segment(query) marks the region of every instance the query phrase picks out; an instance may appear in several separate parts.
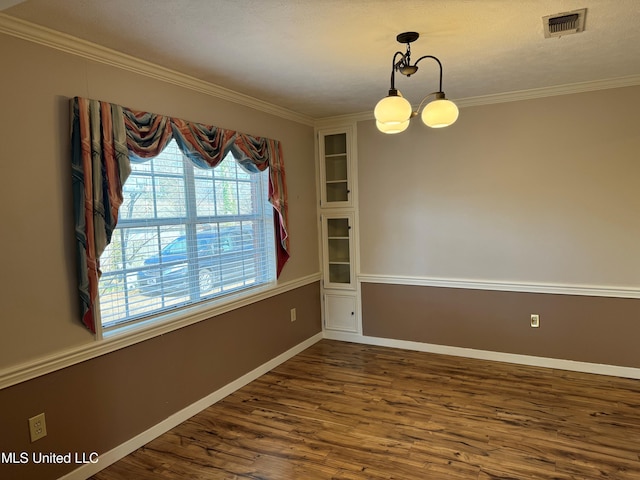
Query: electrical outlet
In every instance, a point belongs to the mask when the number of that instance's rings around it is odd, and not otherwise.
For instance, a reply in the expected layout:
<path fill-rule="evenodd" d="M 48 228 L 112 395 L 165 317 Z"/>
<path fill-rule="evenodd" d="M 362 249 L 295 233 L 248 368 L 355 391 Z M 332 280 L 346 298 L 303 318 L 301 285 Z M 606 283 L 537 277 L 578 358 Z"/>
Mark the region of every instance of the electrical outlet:
<path fill-rule="evenodd" d="M 37 440 L 46 436 L 47 434 L 45 416 L 44 412 L 28 419 L 29 427 L 31 442 L 35 442 Z"/>
<path fill-rule="evenodd" d="M 295 322 L 297 319 L 296 312 L 296 308 L 292 308 L 290 311 L 290 318 L 291 322 Z"/>
<path fill-rule="evenodd" d="M 540 316 L 537 314 L 531 314 L 530 319 L 530 324 L 532 328 L 539 328 L 540 326 Z"/>

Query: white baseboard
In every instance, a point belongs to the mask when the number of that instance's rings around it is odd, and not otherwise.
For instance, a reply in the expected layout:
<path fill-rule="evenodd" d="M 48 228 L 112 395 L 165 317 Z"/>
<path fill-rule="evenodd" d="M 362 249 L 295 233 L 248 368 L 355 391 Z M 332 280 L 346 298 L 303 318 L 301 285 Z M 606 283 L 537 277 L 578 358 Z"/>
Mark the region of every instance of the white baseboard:
<path fill-rule="evenodd" d="M 389 347 L 470 358 L 541 367 L 564 370 L 636 379 L 640 379 L 640 368 L 636 368 L 559 359 L 490 351 L 459 347 L 431 344 L 419 342 L 367 336 L 353 333 L 333 332 L 324 330 L 324 338 L 343 341 L 372 345 Z"/>
<path fill-rule="evenodd" d="M 239 389 L 321 340 L 324 336 L 321 332 L 308 339 L 221 388 L 169 417 L 168 418 L 113 449 L 99 456 L 98 462 L 94 464 L 86 463 L 58 480 L 85 480 L 166 432 Z"/>
<path fill-rule="evenodd" d="M 308 339 L 209 395 L 178 412 L 126 442 L 99 456 L 98 462 L 94 464 L 88 463 L 63 476 L 58 480 L 85 480 L 166 432 L 261 376 L 324 338 L 342 341 L 448 355 L 526 365 L 636 379 L 640 379 L 640 369 L 636 368 L 590 363 L 481 350 L 367 336 L 354 333 L 324 331 Z"/>

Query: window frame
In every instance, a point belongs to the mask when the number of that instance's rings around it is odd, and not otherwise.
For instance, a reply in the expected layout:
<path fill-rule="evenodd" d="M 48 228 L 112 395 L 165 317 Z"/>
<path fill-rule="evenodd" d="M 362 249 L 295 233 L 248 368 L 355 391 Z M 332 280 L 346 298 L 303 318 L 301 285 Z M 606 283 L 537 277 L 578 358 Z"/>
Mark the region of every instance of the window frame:
<path fill-rule="evenodd" d="M 198 227 L 203 224 L 216 225 L 220 234 L 221 224 L 238 223 L 238 228 L 242 229 L 245 222 L 250 222 L 260 230 L 262 252 L 266 258 L 265 262 L 256 266 L 255 284 L 237 287 L 217 293 L 207 295 L 199 291 L 192 292 L 191 288 L 197 280 L 197 267 L 192 258 L 187 261 L 190 300 L 149 313 L 144 313 L 103 324 L 100 292 L 96 302 L 96 334 L 98 338 L 108 338 L 127 334 L 134 331 L 143 331 L 175 324 L 177 328 L 208 318 L 256 301 L 255 296 L 273 289 L 277 283 L 274 221 L 275 211 L 268 198 L 269 171 L 247 172 L 232 152 L 228 152 L 222 162 L 213 169 L 201 169 L 214 172 L 211 178 L 214 190 L 217 181 L 232 181 L 235 185 L 235 199 L 240 203 L 241 195 L 238 186 L 240 182 L 250 184 L 252 205 L 256 198 L 260 199 L 257 209 L 250 213 L 240 213 L 240 207 L 235 214 L 198 215 L 196 184 L 198 166 L 176 147 L 176 151 L 183 163 L 182 172 L 177 174 L 160 173 L 154 172 L 153 159 L 131 164 L 152 162 L 148 172 L 132 171 L 130 181 L 137 177 L 148 178 L 153 188 L 154 217 L 144 218 L 119 218 L 113 234 L 123 236 L 128 228 L 159 228 L 170 225 L 184 226 L 184 232 L 164 246 L 159 248 L 159 252 L 177 239 L 186 236 L 188 255 L 197 258 L 198 249 L 195 244 L 198 238 Z M 166 217 L 158 216 L 156 201 L 156 178 L 181 178 L 184 190 L 185 208 L 183 216 Z M 143 266 L 128 267 L 125 260 L 126 252 L 124 242 L 119 252 L 123 255 L 121 269 L 104 272 L 102 279 L 120 275 L 125 278 L 147 268 Z M 236 168 L 234 177 L 215 176 L 215 170 L 225 161 L 234 162 Z M 241 170 L 248 174 L 246 180 L 237 174 Z M 165 296 L 163 292 L 161 304 L 165 305 Z M 125 279 L 124 296 L 128 295 Z M 125 308 L 129 311 L 128 299 Z M 126 196 L 126 185 L 122 193 Z"/>
<path fill-rule="evenodd" d="M 287 186 L 282 143 L 278 140 L 150 112 L 133 109 L 109 102 L 76 96 L 71 99 L 71 169 L 77 269 L 77 286 L 79 305 L 79 320 L 99 341 L 101 337 L 98 295 L 99 261 L 116 226 L 119 207 L 122 202 L 122 190 L 130 171 L 130 158 L 147 159 L 157 156 L 169 140 L 175 139 L 181 151 L 196 163 L 212 166 L 219 164 L 221 154 L 232 152 L 250 171 L 262 171 L 269 167 L 269 202 L 274 208 L 274 227 L 276 262 L 276 276 L 278 280 L 290 256 Z"/>

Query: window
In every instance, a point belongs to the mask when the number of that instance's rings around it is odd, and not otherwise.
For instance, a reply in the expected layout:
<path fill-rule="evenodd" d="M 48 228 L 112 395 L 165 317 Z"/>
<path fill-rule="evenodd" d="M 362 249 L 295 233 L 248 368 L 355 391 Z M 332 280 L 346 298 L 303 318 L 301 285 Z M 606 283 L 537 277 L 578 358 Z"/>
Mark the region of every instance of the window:
<path fill-rule="evenodd" d="M 124 202 L 120 208 L 117 227 L 107 248 L 100 258 L 102 274 L 99 284 L 99 300 L 102 324 L 105 331 L 187 305 L 237 292 L 270 282 L 275 279 L 275 264 L 272 207 L 268 202 L 268 170 L 260 173 L 248 173 L 240 166 L 230 152 L 215 169 L 200 169 L 181 153 L 175 142 L 171 141 L 163 152 L 154 159 L 143 162 L 131 162 L 132 173 L 123 187 Z"/>

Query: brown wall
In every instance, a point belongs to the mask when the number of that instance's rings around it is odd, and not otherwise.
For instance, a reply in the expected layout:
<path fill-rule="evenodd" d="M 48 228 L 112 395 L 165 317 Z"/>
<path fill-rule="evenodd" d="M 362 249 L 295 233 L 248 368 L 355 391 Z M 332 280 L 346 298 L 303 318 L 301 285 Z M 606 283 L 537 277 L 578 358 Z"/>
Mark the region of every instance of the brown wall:
<path fill-rule="evenodd" d="M 105 452 L 117 446 L 316 334 L 321 330 L 318 282 L 193 325 L 0 391 L 0 452 Z M 79 465 L 29 465 L 0 465 L 0 479 L 55 479 Z M 26 419 L 43 411 L 46 415 L 48 436 L 30 444 Z M 290 322 L 289 310 L 296 307 L 298 321 Z"/>
<path fill-rule="evenodd" d="M 495 291 L 385 284 L 362 283 L 364 335 L 378 337 L 490 351 L 640 368 L 640 351 L 637 346 L 640 330 L 640 299 L 635 299 Z M 530 328 L 530 314 L 540 314 L 540 328 Z"/>

